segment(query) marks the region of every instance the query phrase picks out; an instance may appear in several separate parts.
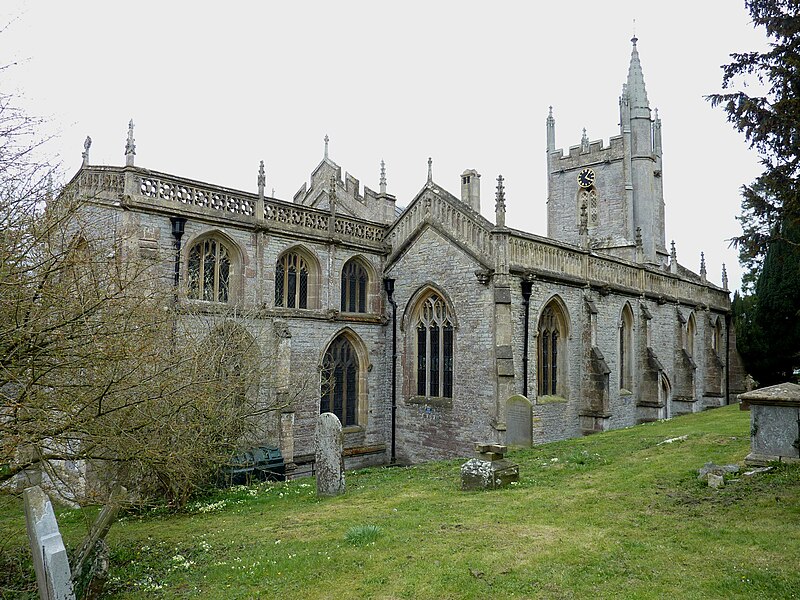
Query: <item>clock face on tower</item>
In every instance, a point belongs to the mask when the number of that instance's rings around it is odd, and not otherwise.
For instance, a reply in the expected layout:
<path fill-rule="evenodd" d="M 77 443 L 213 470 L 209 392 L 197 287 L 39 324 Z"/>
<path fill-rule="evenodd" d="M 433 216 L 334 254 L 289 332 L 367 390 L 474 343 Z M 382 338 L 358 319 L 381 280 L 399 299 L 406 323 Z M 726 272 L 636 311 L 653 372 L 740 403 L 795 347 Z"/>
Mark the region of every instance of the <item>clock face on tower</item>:
<path fill-rule="evenodd" d="M 583 188 L 588 188 L 593 186 L 595 181 L 595 175 L 594 171 L 590 168 L 583 168 L 577 176 L 577 181 L 579 185 Z"/>

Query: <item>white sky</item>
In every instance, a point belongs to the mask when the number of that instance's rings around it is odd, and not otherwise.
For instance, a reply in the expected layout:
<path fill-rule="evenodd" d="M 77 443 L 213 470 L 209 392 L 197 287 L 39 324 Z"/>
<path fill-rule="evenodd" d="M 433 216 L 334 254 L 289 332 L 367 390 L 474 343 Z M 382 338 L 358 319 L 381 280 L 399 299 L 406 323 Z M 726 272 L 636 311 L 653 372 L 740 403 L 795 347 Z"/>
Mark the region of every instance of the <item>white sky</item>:
<path fill-rule="evenodd" d="M 25 95 L 22 102 L 30 113 L 47 117 L 58 137 L 48 148 L 62 160 L 67 178 L 79 168 L 85 135 L 92 135 L 91 164 L 123 165 L 128 119 L 136 122 L 137 165 L 234 188 L 255 191 L 259 159 L 267 164 L 267 192 L 289 201 L 322 158 L 324 134 L 330 135 L 330 157 L 367 186 L 377 191 L 380 159 L 387 161 L 388 189 L 402 206 L 408 204 L 426 181 L 428 155 L 433 157 L 434 180 L 458 196 L 460 172 L 473 167 L 482 174 L 482 213 L 494 222 L 494 185 L 499 172 L 505 176 L 509 226 L 546 235 L 545 120 L 549 104 L 554 106 L 557 148 L 578 144 L 584 126 L 592 140 L 618 135 L 618 98 L 627 75 L 634 18 L 650 107 L 658 108 L 662 120 L 667 240 L 676 240 L 679 262 L 697 272 L 700 250 L 705 252 L 710 281 L 720 284 L 721 263 L 726 262 L 732 290 L 739 286 L 741 268 L 726 240 L 739 233 L 739 185 L 751 182 L 760 170 L 757 157 L 731 127 L 720 109 L 713 110 L 702 96 L 720 90 L 721 66 L 732 52 L 764 48 L 763 32 L 754 30 L 741 0 L 510 2 L 433 1 L 289 2 L 44 1 L 2 0 L 0 23 L 11 23 L 0 35 L 2 63 L 19 62 L 2 73 L 2 91 Z"/>

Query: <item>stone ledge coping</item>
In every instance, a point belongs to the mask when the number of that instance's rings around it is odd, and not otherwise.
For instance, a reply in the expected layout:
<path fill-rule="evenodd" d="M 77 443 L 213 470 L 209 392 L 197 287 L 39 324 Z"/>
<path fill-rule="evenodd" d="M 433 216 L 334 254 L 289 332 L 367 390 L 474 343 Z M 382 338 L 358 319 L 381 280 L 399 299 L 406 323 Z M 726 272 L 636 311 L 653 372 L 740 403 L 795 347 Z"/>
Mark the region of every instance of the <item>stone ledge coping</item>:
<path fill-rule="evenodd" d="M 780 384 L 766 387 L 747 392 L 739 395 L 739 400 L 747 404 L 783 406 L 792 407 L 800 407 L 800 385 L 787 382 Z"/>

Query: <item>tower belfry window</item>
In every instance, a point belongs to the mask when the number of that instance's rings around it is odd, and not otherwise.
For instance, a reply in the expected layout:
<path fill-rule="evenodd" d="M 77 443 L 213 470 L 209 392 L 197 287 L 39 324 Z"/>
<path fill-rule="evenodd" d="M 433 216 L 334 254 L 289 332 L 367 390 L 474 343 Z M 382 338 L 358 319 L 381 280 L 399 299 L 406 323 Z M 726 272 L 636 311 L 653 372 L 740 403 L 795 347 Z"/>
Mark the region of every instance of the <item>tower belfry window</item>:
<path fill-rule="evenodd" d="M 598 196 L 596 188 L 593 185 L 592 187 L 579 190 L 578 199 L 578 218 L 580 222 L 582 207 L 586 206 L 587 223 L 588 227 L 597 227 L 599 224 L 599 205 Z"/>

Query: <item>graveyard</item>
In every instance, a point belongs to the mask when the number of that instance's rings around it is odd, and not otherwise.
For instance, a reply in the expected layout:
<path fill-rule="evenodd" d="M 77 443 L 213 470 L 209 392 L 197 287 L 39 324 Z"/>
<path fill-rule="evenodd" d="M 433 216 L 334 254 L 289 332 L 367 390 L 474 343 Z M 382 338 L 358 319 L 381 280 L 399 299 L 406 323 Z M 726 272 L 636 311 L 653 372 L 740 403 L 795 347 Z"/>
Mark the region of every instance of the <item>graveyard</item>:
<path fill-rule="evenodd" d="M 519 479 L 500 489 L 461 491 L 460 460 L 346 472 L 344 494 L 319 495 L 313 478 L 232 487 L 194 501 L 178 514 L 157 506 L 123 513 L 110 531 L 111 567 L 105 598 L 609 598 L 623 596 L 633 598 L 796 598 L 800 585 L 797 557 L 800 553 L 800 465 L 771 464 L 772 469 L 751 475 L 743 461 L 750 450 L 750 413 L 730 407 L 526 449 L 511 448 L 504 457 L 519 466 Z M 36 598 L 21 499 L 4 494 L 0 499 L 1 597 Z M 99 509 L 55 508 L 68 553 L 80 543 Z M 740 465 L 739 472 L 724 473 L 722 487 L 714 489 L 697 475 L 706 462 Z"/>

